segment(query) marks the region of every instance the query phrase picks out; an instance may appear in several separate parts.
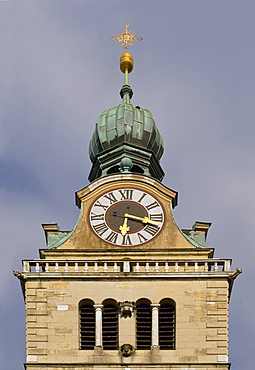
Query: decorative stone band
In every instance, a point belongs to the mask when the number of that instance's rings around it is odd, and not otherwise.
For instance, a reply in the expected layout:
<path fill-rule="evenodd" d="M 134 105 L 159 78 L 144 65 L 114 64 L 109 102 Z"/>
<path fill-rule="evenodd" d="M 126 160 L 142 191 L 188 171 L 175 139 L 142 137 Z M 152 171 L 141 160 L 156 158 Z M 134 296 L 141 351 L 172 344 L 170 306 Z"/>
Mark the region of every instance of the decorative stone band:
<path fill-rule="evenodd" d="M 23 273 L 39 273 L 43 274 L 54 273 L 60 273 L 63 275 L 70 273 L 80 273 L 92 275 L 98 275 L 122 273 L 138 274 L 162 274 L 166 275 L 179 274 L 207 274 L 214 273 L 231 272 L 231 259 L 208 259 L 204 260 L 200 259 L 156 261 L 140 260 L 130 260 L 126 261 L 120 260 L 68 260 L 51 260 L 40 259 L 36 260 L 23 260 Z M 238 268 L 236 272 L 232 272 L 232 274 L 238 274 L 241 272 Z M 16 270 L 14 275 L 18 276 Z"/>

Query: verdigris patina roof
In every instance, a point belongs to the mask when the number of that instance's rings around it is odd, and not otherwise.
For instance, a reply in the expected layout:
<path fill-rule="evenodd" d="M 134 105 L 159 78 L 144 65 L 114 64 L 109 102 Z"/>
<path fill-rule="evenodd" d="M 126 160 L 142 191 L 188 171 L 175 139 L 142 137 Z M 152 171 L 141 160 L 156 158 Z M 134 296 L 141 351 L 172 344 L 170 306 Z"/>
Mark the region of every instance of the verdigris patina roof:
<path fill-rule="evenodd" d="M 123 103 L 115 107 L 101 113 L 89 146 L 89 153 L 91 161 L 94 162 L 98 154 L 113 147 L 122 143 L 126 143 L 131 144 L 140 148 L 151 150 L 154 154 L 157 160 L 159 161 L 163 154 L 164 149 L 163 144 L 163 140 L 157 128 L 154 120 L 150 111 L 137 107 L 136 107 L 129 103 Z"/>

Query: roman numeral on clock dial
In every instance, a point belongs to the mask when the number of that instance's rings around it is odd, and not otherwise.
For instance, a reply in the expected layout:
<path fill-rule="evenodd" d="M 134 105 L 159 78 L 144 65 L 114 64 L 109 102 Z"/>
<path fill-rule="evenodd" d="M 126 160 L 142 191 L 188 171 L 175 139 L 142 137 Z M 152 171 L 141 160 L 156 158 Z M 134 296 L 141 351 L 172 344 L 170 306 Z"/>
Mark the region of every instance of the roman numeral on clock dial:
<path fill-rule="evenodd" d="M 90 219 L 91 217 L 91 221 L 100 220 L 104 220 L 104 215 L 103 213 L 99 214 L 94 214 L 96 213 L 91 212 Z"/>
<path fill-rule="evenodd" d="M 130 246 L 132 245 L 132 241 L 130 235 L 126 234 L 127 235 L 123 236 L 122 243 L 122 245 L 126 246 Z"/>
<path fill-rule="evenodd" d="M 159 213 L 157 214 L 150 214 L 149 216 L 150 220 L 158 222 L 163 222 L 163 213 Z"/>
<path fill-rule="evenodd" d="M 108 229 L 107 225 L 103 222 L 104 223 L 97 224 L 93 226 L 94 229 L 98 235 L 102 236 Z"/>
<path fill-rule="evenodd" d="M 106 198 L 106 199 L 110 201 L 110 204 L 112 204 L 116 202 L 117 202 L 117 200 L 113 192 L 111 192 L 103 196 Z"/>
<path fill-rule="evenodd" d="M 122 190 L 119 190 L 119 192 L 121 196 L 120 200 L 132 200 L 134 190 L 130 189 L 126 189 Z"/>

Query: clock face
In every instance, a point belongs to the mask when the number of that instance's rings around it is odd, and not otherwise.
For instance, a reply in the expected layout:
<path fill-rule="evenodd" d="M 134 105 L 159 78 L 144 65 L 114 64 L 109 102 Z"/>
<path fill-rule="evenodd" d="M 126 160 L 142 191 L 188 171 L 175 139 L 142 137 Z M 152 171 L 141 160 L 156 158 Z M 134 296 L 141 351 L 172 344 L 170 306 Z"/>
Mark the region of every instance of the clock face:
<path fill-rule="evenodd" d="M 92 229 L 98 237 L 108 243 L 120 246 L 136 246 L 148 242 L 158 235 L 162 228 L 164 223 L 164 213 L 163 208 L 158 200 L 150 194 L 141 190 L 133 188 L 120 188 L 108 192 L 100 196 L 93 204 L 90 210 L 89 219 Z"/>

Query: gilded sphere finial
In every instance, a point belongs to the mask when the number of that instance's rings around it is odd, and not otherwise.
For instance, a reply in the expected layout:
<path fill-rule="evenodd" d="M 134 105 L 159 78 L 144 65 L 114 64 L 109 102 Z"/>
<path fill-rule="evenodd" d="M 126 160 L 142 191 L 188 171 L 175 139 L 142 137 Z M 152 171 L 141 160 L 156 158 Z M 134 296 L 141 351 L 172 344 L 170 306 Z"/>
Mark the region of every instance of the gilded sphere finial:
<path fill-rule="evenodd" d="M 122 54 L 120 58 L 120 69 L 124 74 L 127 68 L 128 72 L 129 73 L 133 70 L 134 62 L 132 55 L 130 53 L 126 52 L 127 53 Z"/>

